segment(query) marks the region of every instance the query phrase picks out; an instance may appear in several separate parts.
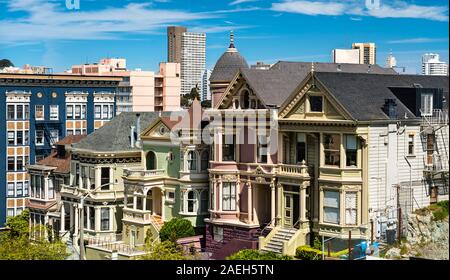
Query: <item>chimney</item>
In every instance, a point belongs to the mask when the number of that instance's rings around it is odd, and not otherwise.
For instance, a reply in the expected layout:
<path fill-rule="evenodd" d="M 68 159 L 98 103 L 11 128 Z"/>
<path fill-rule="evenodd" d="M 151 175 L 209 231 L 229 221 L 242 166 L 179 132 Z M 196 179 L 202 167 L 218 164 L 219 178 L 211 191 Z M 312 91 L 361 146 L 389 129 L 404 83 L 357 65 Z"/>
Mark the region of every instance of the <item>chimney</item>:
<path fill-rule="evenodd" d="M 130 137 L 130 144 L 131 148 L 134 148 L 135 147 L 136 135 L 136 128 L 135 126 L 131 126 Z"/>
<path fill-rule="evenodd" d="M 385 103 L 383 107 L 383 110 L 386 115 L 391 119 L 396 119 L 398 118 L 397 105 L 395 99 L 385 99 Z"/>
<path fill-rule="evenodd" d="M 137 141 L 140 141 L 141 140 L 140 137 L 141 130 L 140 125 L 140 120 L 141 118 L 140 113 L 137 113 L 136 116 L 137 118 L 136 123 L 136 127 Z"/>

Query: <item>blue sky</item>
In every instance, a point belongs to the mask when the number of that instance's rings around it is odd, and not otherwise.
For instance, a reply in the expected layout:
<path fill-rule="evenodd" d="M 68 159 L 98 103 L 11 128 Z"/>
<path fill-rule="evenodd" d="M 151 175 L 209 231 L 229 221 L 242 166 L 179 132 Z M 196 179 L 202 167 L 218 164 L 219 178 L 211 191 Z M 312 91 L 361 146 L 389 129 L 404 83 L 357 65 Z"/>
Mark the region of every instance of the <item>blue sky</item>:
<path fill-rule="evenodd" d="M 350 48 L 352 42 L 375 42 L 377 46 L 377 63 L 383 65 L 390 50 L 396 56 L 398 65 L 407 67 L 407 72 L 414 73 L 420 71 L 421 55 L 426 52 L 438 52 L 441 56 L 441 60 L 448 61 L 448 0 L 310 0 L 152 0 L 79 0 L 81 9 L 67 9 L 66 0 L 0 0 L 0 58 L 8 58 L 18 67 L 26 63 L 53 67 L 55 72 L 67 69 L 70 65 L 97 61 L 104 57 L 125 57 L 129 68 L 141 68 L 147 70 L 156 70 L 159 62 L 167 59 L 166 26 L 171 25 L 184 25 L 191 31 L 207 32 L 207 67 L 212 68 L 215 62 L 228 45 L 229 30 L 234 30 L 237 48 L 250 64 L 260 60 L 270 64 L 279 60 L 329 62 L 333 48 Z M 366 5 L 367 1 L 375 3 L 371 6 Z"/>

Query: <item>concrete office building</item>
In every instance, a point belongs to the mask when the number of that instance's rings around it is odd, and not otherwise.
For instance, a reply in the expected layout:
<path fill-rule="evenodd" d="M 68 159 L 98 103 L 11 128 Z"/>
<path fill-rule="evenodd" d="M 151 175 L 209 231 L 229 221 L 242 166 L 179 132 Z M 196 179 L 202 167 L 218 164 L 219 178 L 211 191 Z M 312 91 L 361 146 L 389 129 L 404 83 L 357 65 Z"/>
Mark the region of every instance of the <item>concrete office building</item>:
<path fill-rule="evenodd" d="M 358 49 L 359 51 L 359 64 L 372 64 L 370 65 L 376 64 L 376 48 L 375 43 L 353 43 L 352 45 L 352 49 Z"/>
<path fill-rule="evenodd" d="M 180 110 L 181 71 L 179 63 L 169 63 L 161 62 L 159 66 L 159 72 L 136 70 L 128 70 L 126 66 L 126 59 L 120 58 L 107 58 L 102 60 L 98 63 L 72 66 L 71 73 L 81 75 L 101 75 L 118 76 L 122 77 L 122 81 L 119 85 L 116 97 L 117 105 L 117 114 L 124 112 L 139 111 L 143 112 L 158 111 L 175 111 Z"/>
<path fill-rule="evenodd" d="M 121 77 L 60 75 L 0 74 L 0 102 L 6 106 L 0 106 L 0 226 L 4 225 L 7 216 L 13 216 L 21 213 L 24 208 L 28 193 L 30 176 L 26 172 L 25 165 L 34 164 L 50 154 L 53 145 L 66 136 L 88 134 L 107 123 L 115 114 L 115 93 Z"/>
<path fill-rule="evenodd" d="M 168 62 L 177 63 L 181 63 L 181 42 L 183 33 L 187 31 L 186 27 L 180 26 L 170 26 L 167 28 L 168 56 L 167 60 Z"/>
<path fill-rule="evenodd" d="M 434 75 L 443 76 L 448 75 L 448 64 L 445 62 L 440 61 L 439 54 L 431 53 L 427 53 L 422 56 L 422 74 L 425 75 Z"/>
<path fill-rule="evenodd" d="M 195 87 L 199 88 L 201 81 L 203 72 L 205 71 L 206 57 L 206 37 L 205 33 L 199 33 L 185 32 L 182 34 L 181 47 L 181 94 L 187 94 Z"/>
<path fill-rule="evenodd" d="M 360 64 L 360 53 L 359 49 L 334 49 L 332 52 L 333 63 L 343 63 Z"/>

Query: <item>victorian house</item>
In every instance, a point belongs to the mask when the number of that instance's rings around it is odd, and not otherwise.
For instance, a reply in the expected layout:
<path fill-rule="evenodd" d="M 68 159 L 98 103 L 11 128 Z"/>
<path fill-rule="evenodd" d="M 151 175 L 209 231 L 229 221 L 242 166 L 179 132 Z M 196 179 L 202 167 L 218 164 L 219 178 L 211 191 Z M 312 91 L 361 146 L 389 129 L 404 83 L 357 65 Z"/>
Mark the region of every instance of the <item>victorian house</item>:
<path fill-rule="evenodd" d="M 75 245 L 77 244 L 81 229 L 83 229 L 85 241 L 87 243 L 121 240 L 124 193 L 124 188 L 122 176 L 125 169 L 141 166 L 141 148 L 136 141 L 137 135 L 142 132 L 141 128 L 152 122 L 160 116 L 158 112 L 123 112 L 108 123 L 89 135 L 77 144 L 72 144 L 69 149 L 71 153 L 70 176 L 61 186 L 61 225 L 60 230 L 65 238 L 72 236 Z M 81 198 L 84 198 L 84 209 L 81 209 Z M 84 223 L 80 224 L 82 214 Z"/>
<path fill-rule="evenodd" d="M 141 159 L 141 165 L 136 168 L 127 168 L 124 172 L 123 178 L 125 187 L 123 226 L 124 243 L 134 248 L 141 248 L 149 240 L 155 242 L 159 241 L 159 231 L 164 223 L 175 217 L 183 218 L 190 221 L 199 235 L 204 233 L 204 218 L 208 216 L 208 201 L 209 197 L 208 170 L 210 146 L 202 142 L 202 130 L 208 123 L 202 120 L 203 111 L 198 100 L 194 100 L 189 110 L 180 112 L 172 112 L 172 116 L 162 116 L 151 123 L 147 127 L 141 134 L 138 141 L 142 144 Z"/>
<path fill-rule="evenodd" d="M 387 214 L 386 203 L 380 205 L 380 200 L 397 201 L 397 192 L 393 191 L 400 185 L 408 186 L 412 200 L 423 201 L 411 207 L 407 211 L 429 204 L 423 182 L 423 142 L 420 134 L 421 116 L 402 102 L 400 96 L 410 94 L 420 109 L 420 91 L 416 88 L 432 88 L 439 100 L 439 92 L 448 92 L 448 84 L 441 78 L 396 75 L 392 70 L 373 65 L 279 62 L 267 70 L 248 69 L 236 62 L 234 76 L 224 91 L 213 103 L 214 109 L 207 111 L 215 137 L 210 165 L 210 215 L 206 220 L 206 249 L 219 259 L 243 248 L 254 248 L 292 255 L 299 245 L 310 244 L 315 236 L 336 237 L 341 240 L 347 239 L 350 231 L 354 240 L 368 239 L 372 231 L 383 232 L 383 223 L 376 220 L 374 205 L 379 205 Z M 211 77 L 222 75 L 214 72 L 229 68 L 233 63 L 219 60 L 215 68 Z M 448 157 L 448 149 L 444 146 L 439 153 Z M 390 212 L 389 217 L 397 219 L 395 212 Z M 436 109 L 442 108 L 442 103 L 436 102 Z M 448 132 L 443 132 L 442 137 L 448 139 Z M 386 184 L 382 190 L 379 184 Z M 372 221 L 376 227 L 369 227 Z M 383 167 L 386 174 L 381 174 Z"/>
<path fill-rule="evenodd" d="M 50 155 L 41 160 L 34 165 L 30 165 L 26 166 L 30 178 L 29 197 L 26 202 L 26 206 L 30 211 L 30 227 L 35 229 L 31 233 L 32 238 L 37 237 L 42 234 L 47 238 L 49 233 L 52 239 L 58 237 L 61 229 L 60 211 L 61 209 L 61 196 L 60 192 L 62 184 L 68 184 L 70 176 L 70 162 L 71 154 L 66 147 L 78 142 L 83 139 L 86 135 L 71 135 L 55 143 L 53 150 Z M 43 228 L 35 227 L 39 225 L 44 226 L 48 229 L 42 232 Z"/>

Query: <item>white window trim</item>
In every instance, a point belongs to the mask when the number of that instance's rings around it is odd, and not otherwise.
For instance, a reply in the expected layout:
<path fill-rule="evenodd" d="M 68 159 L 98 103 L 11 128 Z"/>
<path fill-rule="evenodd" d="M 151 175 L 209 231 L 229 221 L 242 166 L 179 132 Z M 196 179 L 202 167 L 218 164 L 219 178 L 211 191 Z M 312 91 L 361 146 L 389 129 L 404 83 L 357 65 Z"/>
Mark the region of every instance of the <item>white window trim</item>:
<path fill-rule="evenodd" d="M 45 106 L 43 105 L 35 105 L 35 120 L 45 120 Z M 37 109 L 38 107 L 42 107 L 42 117 L 40 118 L 37 117 Z"/>
<path fill-rule="evenodd" d="M 50 120 L 59 120 L 59 105 L 50 105 L 49 109 L 50 111 Z M 53 113 L 52 110 L 52 109 L 56 108 L 56 112 L 57 113 L 55 114 L 52 114 L 55 113 L 54 111 Z M 54 116 L 56 115 L 56 117 Z"/>
<path fill-rule="evenodd" d="M 35 130 L 35 145 L 38 146 L 44 146 L 45 144 L 45 134 L 44 130 Z M 42 143 L 38 143 L 37 140 L 38 139 L 37 134 L 38 131 L 42 131 Z"/>

